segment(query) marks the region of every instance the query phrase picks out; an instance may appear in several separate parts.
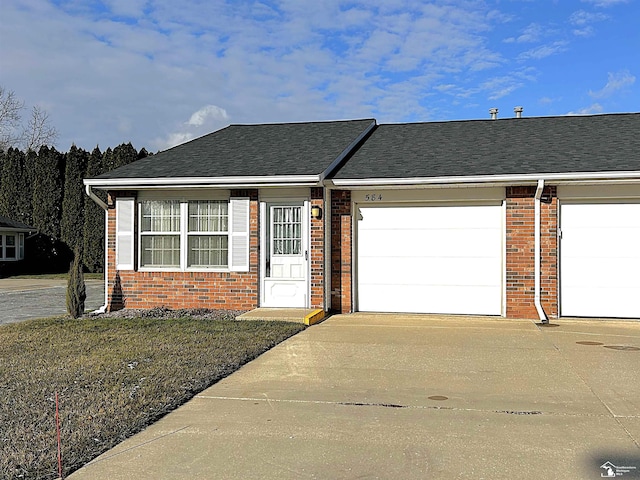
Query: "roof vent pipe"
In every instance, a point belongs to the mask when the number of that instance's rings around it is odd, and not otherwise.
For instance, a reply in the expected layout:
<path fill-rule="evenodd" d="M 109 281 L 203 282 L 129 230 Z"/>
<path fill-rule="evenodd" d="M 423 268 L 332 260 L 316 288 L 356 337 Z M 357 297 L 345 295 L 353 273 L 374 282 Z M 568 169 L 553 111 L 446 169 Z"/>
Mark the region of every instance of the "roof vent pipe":
<path fill-rule="evenodd" d="M 489 112 L 492 120 L 497 120 L 498 108 L 492 108 L 488 110 L 490 111 Z"/>
<path fill-rule="evenodd" d="M 522 118 L 523 107 L 521 106 L 517 106 L 513 108 L 516 116 L 516 118 Z"/>

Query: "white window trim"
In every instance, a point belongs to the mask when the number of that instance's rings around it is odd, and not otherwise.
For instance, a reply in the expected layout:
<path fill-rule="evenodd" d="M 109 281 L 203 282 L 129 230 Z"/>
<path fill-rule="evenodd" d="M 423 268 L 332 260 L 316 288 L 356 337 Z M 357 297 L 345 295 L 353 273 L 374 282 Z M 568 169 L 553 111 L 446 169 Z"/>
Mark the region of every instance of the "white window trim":
<path fill-rule="evenodd" d="M 241 198 L 222 198 L 218 195 L 184 196 L 169 198 L 162 198 L 155 195 L 146 195 L 138 198 L 137 202 L 138 228 L 137 238 L 138 238 L 137 258 L 138 271 L 143 272 L 195 272 L 199 273 L 210 272 L 227 272 L 236 271 L 249 272 L 248 261 L 246 267 L 235 268 L 232 264 L 232 248 L 234 232 L 232 230 L 233 215 L 232 201 Z M 168 267 L 154 266 L 142 266 L 142 236 L 146 234 L 142 232 L 142 203 L 146 201 L 156 201 L 159 200 L 168 200 L 180 202 L 180 232 L 153 232 L 153 234 L 180 235 L 180 265 Z M 207 236 L 218 235 L 225 235 L 228 239 L 227 267 L 188 267 L 188 240 L 190 235 L 203 235 Z M 226 233 L 218 232 L 188 232 L 188 207 L 190 201 L 225 201 L 228 206 L 228 224 Z M 249 254 L 247 249 L 246 255 L 248 259 Z"/>
<path fill-rule="evenodd" d="M 161 199 L 150 199 L 138 200 L 136 209 L 138 218 L 137 220 L 138 230 L 137 236 L 138 240 L 138 257 L 137 262 L 139 271 L 180 271 L 180 267 L 170 266 L 142 266 L 143 250 L 143 237 L 175 236 L 180 238 L 179 246 L 180 250 L 180 263 L 182 266 L 182 252 L 183 254 L 182 234 L 183 222 L 184 218 L 182 201 L 177 199 Z M 180 202 L 180 231 L 160 231 L 144 232 L 142 226 L 143 217 L 142 208 L 143 201 L 161 201 L 163 200 Z"/>
<path fill-rule="evenodd" d="M 16 232 L 14 233 L 0 233 L 0 261 L 9 262 L 13 262 L 18 261 L 24 259 L 24 234 Z M 6 251 L 8 246 L 7 244 L 7 240 L 10 236 L 14 238 L 14 245 L 11 246 L 15 249 L 15 254 L 11 257 L 7 257 Z"/>

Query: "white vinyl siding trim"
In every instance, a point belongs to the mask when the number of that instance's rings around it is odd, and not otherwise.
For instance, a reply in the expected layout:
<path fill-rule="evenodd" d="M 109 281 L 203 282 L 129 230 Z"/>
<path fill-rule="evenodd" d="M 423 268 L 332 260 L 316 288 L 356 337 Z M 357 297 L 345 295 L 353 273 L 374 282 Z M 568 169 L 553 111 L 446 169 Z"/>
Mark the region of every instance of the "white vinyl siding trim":
<path fill-rule="evenodd" d="M 134 222 L 135 202 L 134 198 L 129 198 L 124 197 L 120 198 L 116 198 L 116 270 L 134 270 L 134 243 L 135 238 L 134 231 Z"/>
<path fill-rule="evenodd" d="M 230 200 L 231 220 L 231 231 L 229 236 L 230 262 L 229 269 L 232 271 L 249 271 L 249 230 L 250 202 L 248 198 L 233 198 Z"/>

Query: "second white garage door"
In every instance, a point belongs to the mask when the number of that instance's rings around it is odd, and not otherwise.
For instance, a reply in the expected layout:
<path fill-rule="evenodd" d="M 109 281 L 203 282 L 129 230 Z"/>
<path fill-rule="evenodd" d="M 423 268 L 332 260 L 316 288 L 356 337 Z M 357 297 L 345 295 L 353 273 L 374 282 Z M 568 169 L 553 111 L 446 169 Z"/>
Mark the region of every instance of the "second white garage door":
<path fill-rule="evenodd" d="M 357 232 L 357 307 L 359 311 L 500 315 L 502 294 L 502 209 L 500 203 L 491 205 L 385 206 L 361 206 L 358 213 Z"/>
<path fill-rule="evenodd" d="M 640 202 L 628 203 L 562 203 L 561 208 L 561 316 L 615 317 L 640 318 Z"/>

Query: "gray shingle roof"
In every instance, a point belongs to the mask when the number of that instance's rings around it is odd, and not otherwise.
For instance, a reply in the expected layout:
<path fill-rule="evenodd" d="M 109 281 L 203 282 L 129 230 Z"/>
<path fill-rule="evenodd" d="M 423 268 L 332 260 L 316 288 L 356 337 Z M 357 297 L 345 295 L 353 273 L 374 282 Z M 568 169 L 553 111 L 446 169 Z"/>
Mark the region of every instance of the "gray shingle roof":
<path fill-rule="evenodd" d="M 344 121 L 249 125 L 233 125 L 96 177 L 100 179 L 142 179 L 146 178 L 225 177 L 290 176 L 320 175 L 356 139 L 376 120 L 370 119 Z"/>
<path fill-rule="evenodd" d="M 0 230 L 5 230 L 20 231 L 31 232 L 31 231 L 35 232 L 37 229 L 33 227 L 17 221 L 15 221 L 3 216 L 0 216 Z"/>
<path fill-rule="evenodd" d="M 504 175 L 519 175 L 549 173 L 640 171 L 640 113 L 606 115 L 521 118 L 380 125 L 347 163 L 333 176 L 337 179 L 380 179 Z"/>

